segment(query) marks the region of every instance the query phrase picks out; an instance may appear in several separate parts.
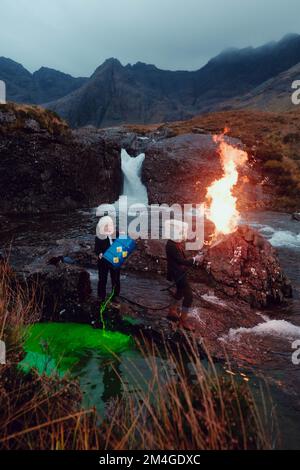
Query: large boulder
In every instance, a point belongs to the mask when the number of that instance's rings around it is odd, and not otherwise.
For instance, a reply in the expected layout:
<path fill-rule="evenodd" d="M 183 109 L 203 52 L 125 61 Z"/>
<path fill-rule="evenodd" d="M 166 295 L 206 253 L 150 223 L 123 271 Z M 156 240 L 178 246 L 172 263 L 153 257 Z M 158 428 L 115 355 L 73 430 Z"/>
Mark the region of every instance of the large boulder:
<path fill-rule="evenodd" d="M 254 307 L 266 307 L 283 302 L 292 295 L 292 289 L 289 281 L 282 270 L 276 251 L 268 241 L 256 231 L 247 226 L 242 225 L 234 233 L 221 237 L 210 245 L 204 247 L 205 256 L 203 265 L 198 268 L 193 268 L 189 270 L 188 276 L 191 281 L 209 286 L 218 292 L 236 300 L 240 299 Z M 145 240 L 138 242 L 138 248 L 126 264 L 126 269 L 132 271 L 154 273 L 166 276 L 166 268 L 165 240 Z M 190 252 L 190 257 L 197 253 Z"/>
<path fill-rule="evenodd" d="M 143 167 L 143 180 L 147 188 L 150 203 L 166 203 L 170 204 L 177 203 L 181 204 L 186 203 L 198 204 L 204 202 L 208 186 L 216 179 L 222 177 L 223 172 L 218 151 L 218 146 L 214 141 L 213 136 L 209 134 L 182 134 L 174 137 L 164 137 L 158 136 L 156 142 L 149 141 L 146 150 L 146 157 Z M 256 184 L 258 177 L 250 166 L 246 165 L 240 169 L 240 176 L 237 188 L 240 206 L 244 208 L 252 206 L 261 196 L 260 186 Z M 241 142 L 236 139 L 228 138 L 228 142 L 235 146 L 242 147 Z"/>
<path fill-rule="evenodd" d="M 289 281 L 283 272 L 281 267 L 275 250 L 268 241 L 261 236 L 258 232 L 245 225 L 240 227 L 233 233 L 223 237 L 211 245 L 205 256 L 205 264 L 206 268 L 218 289 L 231 297 L 240 298 L 254 306 L 263 307 L 280 303 L 287 297 L 291 297 L 292 293 L 292 289 Z"/>
<path fill-rule="evenodd" d="M 122 179 L 121 173 L 120 150 L 118 146 L 111 143 L 107 143 L 96 133 L 91 129 L 81 133 L 71 132 L 63 121 L 50 112 L 41 108 L 25 106 L 16 106 L 9 104 L 0 106 L 0 213 L 43 213 L 64 210 L 70 210 L 80 207 L 92 207 L 101 203 L 112 202 L 118 198 Z"/>
<path fill-rule="evenodd" d="M 91 302 L 91 285 L 89 273 L 83 268 L 76 265 L 68 264 L 58 258 L 56 263 L 50 264 L 39 263 L 39 267 L 35 264 L 26 267 L 22 273 L 27 285 L 31 287 L 35 293 L 36 299 L 41 309 L 41 319 L 55 321 L 70 321 L 91 322 L 95 313 L 93 300 Z"/>

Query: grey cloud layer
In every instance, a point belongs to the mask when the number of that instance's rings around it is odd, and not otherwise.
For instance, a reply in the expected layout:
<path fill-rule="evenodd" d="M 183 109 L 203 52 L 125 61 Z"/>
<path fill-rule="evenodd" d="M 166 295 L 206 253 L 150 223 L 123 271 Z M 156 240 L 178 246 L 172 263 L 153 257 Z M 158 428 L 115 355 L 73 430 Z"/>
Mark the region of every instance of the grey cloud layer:
<path fill-rule="evenodd" d="M 237 47 L 256 46 L 280 37 L 289 32 L 300 32 L 299 21 L 299 0 L 141 0 L 0 0 L 0 54 L 20 62 L 32 71 L 43 65 L 49 66 L 75 75 L 89 76 L 107 57 L 116 57 L 124 64 L 140 61 L 152 63 L 161 68 L 194 70 L 201 67 L 212 57 L 225 48 L 233 46 Z"/>

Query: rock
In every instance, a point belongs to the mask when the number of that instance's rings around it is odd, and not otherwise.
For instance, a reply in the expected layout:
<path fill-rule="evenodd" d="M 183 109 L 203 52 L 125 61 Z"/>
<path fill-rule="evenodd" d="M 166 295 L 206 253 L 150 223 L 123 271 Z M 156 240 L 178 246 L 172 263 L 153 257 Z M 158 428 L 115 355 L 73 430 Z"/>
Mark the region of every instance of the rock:
<path fill-rule="evenodd" d="M 92 311 L 93 305 L 90 301 L 91 290 L 90 275 L 84 268 L 59 262 L 56 266 L 52 265 L 43 265 L 42 262 L 38 268 L 36 265 L 26 267 L 26 271 L 23 272 L 27 285 L 32 286 L 36 293 L 36 297 L 42 312 L 40 319 L 50 321 L 71 321 L 90 322 L 92 317 Z"/>
<path fill-rule="evenodd" d="M 300 212 L 294 212 L 292 215 L 292 219 L 298 221 L 300 221 Z"/>
<path fill-rule="evenodd" d="M 166 241 L 162 240 L 137 240 L 137 249 L 130 257 L 126 263 L 126 270 L 137 271 L 147 271 L 151 273 L 166 274 L 166 258 L 165 247 Z"/>
<path fill-rule="evenodd" d="M 246 226 L 240 226 L 237 231 L 229 235 L 222 237 L 220 241 L 207 250 L 205 257 L 205 262 L 206 268 L 218 289 L 231 297 L 239 298 L 256 307 L 266 307 L 270 305 L 279 304 L 292 295 L 292 291 L 290 283 L 284 274 L 282 270 L 275 250 L 268 241 L 263 238 L 259 233 Z"/>
<path fill-rule="evenodd" d="M 24 125 L 24 129 L 28 130 L 26 131 L 36 132 L 40 132 L 41 129 L 39 124 L 35 119 L 29 118 L 31 119 L 26 119 Z"/>
<path fill-rule="evenodd" d="M 143 180 L 147 187 L 148 191 L 149 203 L 166 203 L 170 204 L 177 203 L 199 203 L 204 201 L 207 186 L 215 179 L 222 176 L 222 171 L 217 152 L 217 146 L 210 135 L 188 134 L 161 140 L 148 146 L 146 153 L 146 158 L 143 167 Z"/>
<path fill-rule="evenodd" d="M 122 180 L 121 173 L 120 150 L 117 145 L 107 143 L 98 135 L 91 130 L 72 133 L 63 122 L 53 114 L 40 108 L 26 107 L 25 108 L 9 105 L 1 107 L 0 124 L 0 213 L 28 213 L 32 214 L 68 210 L 76 208 L 91 207 L 103 203 L 109 203 L 115 201 L 119 195 Z"/>
<path fill-rule="evenodd" d="M 0 125 L 5 125 L 14 123 L 16 121 L 16 117 L 13 111 L 3 112 L 5 111 L 0 111 Z"/>
<path fill-rule="evenodd" d="M 187 204 L 199 204 L 205 201 L 207 188 L 214 180 L 219 178 L 223 175 L 217 145 L 210 134 L 184 134 L 169 138 L 160 139 L 156 142 L 149 143 L 146 149 L 146 156 L 143 168 L 142 178 L 147 188 L 150 203 Z M 236 190 L 238 191 L 240 207 L 249 207 L 254 206 L 261 196 L 259 186 L 255 183 L 258 177 L 250 167 L 246 166 L 240 170 L 240 177 Z M 229 143 L 241 147 L 241 142 L 236 139 L 229 138 Z"/>

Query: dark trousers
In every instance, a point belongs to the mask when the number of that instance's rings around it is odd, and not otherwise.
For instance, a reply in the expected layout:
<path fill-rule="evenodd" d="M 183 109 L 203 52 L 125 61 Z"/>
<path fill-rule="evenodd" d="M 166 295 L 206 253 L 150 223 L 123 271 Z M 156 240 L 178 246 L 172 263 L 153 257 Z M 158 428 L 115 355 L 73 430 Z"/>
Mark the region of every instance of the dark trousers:
<path fill-rule="evenodd" d="M 105 259 L 100 259 L 102 260 L 98 260 L 98 274 L 99 278 L 98 285 L 98 295 L 101 301 L 104 301 L 106 298 L 106 289 L 108 277 L 108 273 L 110 272 L 111 279 L 112 289 L 114 289 L 114 296 L 118 296 L 120 293 L 120 269 L 114 270 L 110 265 Z"/>
<path fill-rule="evenodd" d="M 183 299 L 182 306 L 184 308 L 189 308 L 192 306 L 193 302 L 193 294 L 192 289 L 186 277 L 182 277 L 184 278 L 175 283 L 177 289 L 175 295 L 176 300 L 180 300 Z"/>

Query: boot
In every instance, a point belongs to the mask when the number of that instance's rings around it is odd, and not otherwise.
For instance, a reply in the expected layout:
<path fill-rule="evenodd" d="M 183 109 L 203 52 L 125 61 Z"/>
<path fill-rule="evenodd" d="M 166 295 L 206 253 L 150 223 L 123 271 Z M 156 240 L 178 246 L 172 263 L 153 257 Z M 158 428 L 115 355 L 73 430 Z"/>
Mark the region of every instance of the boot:
<path fill-rule="evenodd" d="M 193 321 L 189 321 L 188 315 L 188 311 L 186 310 L 182 310 L 181 313 L 180 318 L 179 327 L 183 328 L 188 331 L 193 332 L 194 332 L 196 328 L 195 327 L 192 322 Z"/>
<path fill-rule="evenodd" d="M 177 304 L 170 305 L 167 318 L 172 321 L 179 321 L 180 319 L 180 313 L 179 315 Z"/>
<path fill-rule="evenodd" d="M 115 296 L 111 302 L 111 304 L 110 304 L 113 309 L 120 310 L 121 306 L 121 301 L 119 297 L 117 296 Z"/>

